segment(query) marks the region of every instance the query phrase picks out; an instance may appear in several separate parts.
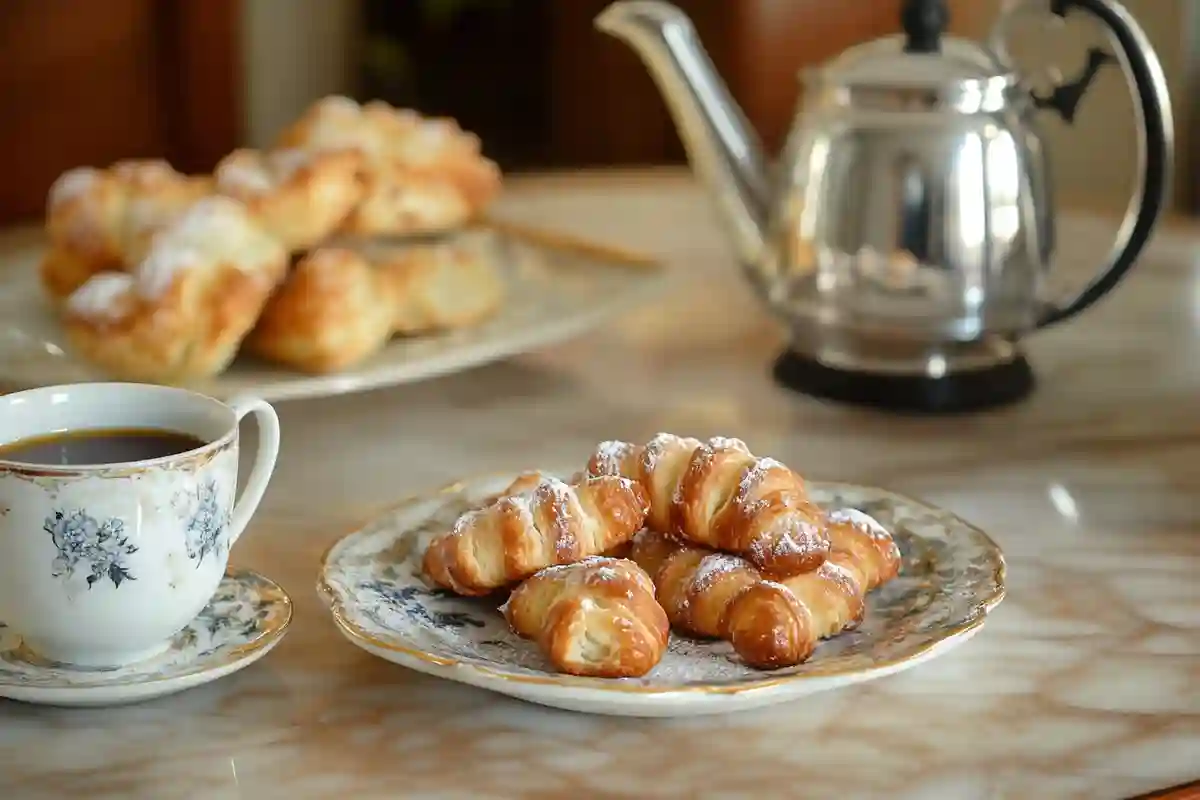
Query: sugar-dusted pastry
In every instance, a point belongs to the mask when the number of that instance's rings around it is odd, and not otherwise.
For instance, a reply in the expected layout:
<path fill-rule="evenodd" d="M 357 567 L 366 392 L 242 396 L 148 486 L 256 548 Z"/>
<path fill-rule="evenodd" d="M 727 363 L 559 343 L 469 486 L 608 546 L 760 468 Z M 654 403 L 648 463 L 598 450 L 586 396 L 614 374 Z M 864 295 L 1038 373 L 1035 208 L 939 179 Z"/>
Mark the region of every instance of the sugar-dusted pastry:
<path fill-rule="evenodd" d="M 773 576 L 788 576 L 816 569 L 830 552 L 823 515 L 807 499 L 804 483 L 798 475 L 776 459 L 755 457 L 741 440 L 716 437 L 705 442 L 661 432 L 643 446 L 613 441 L 601 443 L 586 466 L 588 475 L 621 475 L 642 483 L 652 503 L 648 524 L 654 530 L 673 533 L 695 544 L 740 555 Z"/>
<path fill-rule="evenodd" d="M 394 235 L 455 228 L 476 216 L 498 195 L 502 179 L 498 166 L 482 154 L 480 140 L 449 119 L 429 119 L 409 109 L 397 109 L 376 100 L 362 106 L 347 97 L 331 96 L 317 102 L 278 138 L 278 146 L 319 151 L 354 150 L 365 159 L 361 173 L 366 195 L 360 207 L 347 219 L 342 232 L 359 235 Z"/>
<path fill-rule="evenodd" d="M 93 276 L 68 298 L 64 312 L 64 325 L 71 347 L 115 378 L 164 383 L 182 382 L 214 376 L 228 365 L 287 269 L 288 255 L 280 243 L 257 227 L 242 204 L 228 198 L 213 196 L 200 200 L 155 236 L 147 256 L 130 273 L 106 272 Z"/>
<path fill-rule="evenodd" d="M 647 507 L 647 498 L 638 483 L 619 477 L 600 477 L 569 484 L 551 476 L 542 476 L 534 486 L 524 486 L 525 491 L 506 495 L 482 508 L 470 510 L 459 517 L 450 530 L 433 539 L 424 556 L 423 571 L 437 585 L 463 595 L 483 595 L 526 578 L 545 567 L 570 563 L 607 551 L 628 540 L 643 526 Z"/>
<path fill-rule="evenodd" d="M 515 632 L 536 642 L 557 670 L 573 675 L 612 678 L 637 677 L 645 674 L 658 664 L 666 650 L 669 636 L 669 624 L 663 609 L 655 599 L 653 583 L 643 570 L 631 561 L 612 558 L 593 557 L 574 563 L 542 569 L 513 590 L 502 611 Z"/>
<path fill-rule="evenodd" d="M 310 373 L 327 373 L 353 367 L 382 349 L 393 334 L 412 335 L 469 327 L 487 319 L 502 303 L 504 286 L 496 266 L 476 251 L 450 243 L 399 248 L 373 248 L 367 251 L 337 247 L 320 247 L 301 259 L 268 304 L 246 344 L 248 350 L 261 358 Z"/>
<path fill-rule="evenodd" d="M 828 525 L 826 529 L 833 556 L 837 556 L 842 565 L 860 572 L 860 581 L 869 591 L 895 578 L 899 572 L 901 563 L 901 554 L 891 534 L 879 522 L 869 515 L 856 509 L 847 508 L 827 512 Z"/>
<path fill-rule="evenodd" d="M 493 258 L 465 244 L 446 242 L 383 250 L 373 261 L 393 286 L 392 296 L 394 300 L 393 331 L 404 336 L 473 326 L 486 320 L 500 308 L 504 299 L 505 283 Z"/>
<path fill-rule="evenodd" d="M 482 505 L 486 505 L 493 502 L 506 495 L 524 493 L 532 490 L 547 476 L 543 472 L 533 470 L 522 473 L 505 488 L 499 492 L 486 498 Z M 628 558 L 632 548 L 632 538 L 604 551 L 601 555 L 614 558 Z M 568 483 L 575 482 L 582 479 L 582 474 L 577 474 L 566 480 Z"/>
<path fill-rule="evenodd" d="M 472 206 L 468 197 L 443 175 L 431 169 L 420 169 L 398 164 L 387 164 L 364 170 L 361 176 L 362 191 L 361 200 L 341 223 L 338 233 L 361 237 L 410 235 L 437 232 L 462 227 L 476 215 L 476 208 Z"/>
<path fill-rule="evenodd" d="M 240 200 L 256 218 L 265 231 L 276 237 L 292 252 L 308 249 L 326 238 L 343 223 L 362 198 L 362 187 L 359 180 L 360 155 L 354 151 L 324 152 L 295 149 L 261 151 L 242 149 L 231 153 L 219 163 L 214 173 L 216 191 Z"/>
<path fill-rule="evenodd" d="M 399 119 L 410 116 L 415 116 L 415 112 L 399 112 L 380 102 L 372 102 L 362 105 L 350 98 L 338 95 L 330 95 L 317 100 L 293 123 L 281 132 L 275 145 L 282 148 L 298 148 L 321 151 L 354 150 L 365 156 L 370 164 L 391 160 L 389 136 L 394 134 L 393 115 Z"/>
<path fill-rule="evenodd" d="M 745 663 L 756 668 L 772 669 L 801 663 L 811 655 L 818 641 L 858 625 L 865 611 L 865 595 L 872 587 L 870 575 L 883 578 L 886 574 L 868 550 L 836 549 L 817 569 L 778 581 L 768 580 L 745 559 L 688 544 L 672 536 L 647 530 L 635 537 L 631 556 L 655 582 L 658 599 L 675 629 L 694 636 L 728 640 Z"/>
<path fill-rule="evenodd" d="M 66 171 L 53 183 L 48 196 L 45 222 L 49 246 L 40 267 L 40 276 L 44 287 L 53 299 L 64 299 L 93 275 L 105 271 L 125 271 L 142 259 L 148 250 L 152 236 L 197 200 L 212 191 L 209 179 L 182 175 L 160 160 L 127 160 L 118 162 L 106 169 L 80 167 Z"/>
<path fill-rule="evenodd" d="M 379 351 L 392 335 L 396 301 L 392 282 L 360 254 L 350 250 L 329 247 L 316 250 L 301 258 L 277 292 L 272 296 L 246 343 L 246 350 L 262 358 L 309 373 L 328 373 L 352 366 Z"/>

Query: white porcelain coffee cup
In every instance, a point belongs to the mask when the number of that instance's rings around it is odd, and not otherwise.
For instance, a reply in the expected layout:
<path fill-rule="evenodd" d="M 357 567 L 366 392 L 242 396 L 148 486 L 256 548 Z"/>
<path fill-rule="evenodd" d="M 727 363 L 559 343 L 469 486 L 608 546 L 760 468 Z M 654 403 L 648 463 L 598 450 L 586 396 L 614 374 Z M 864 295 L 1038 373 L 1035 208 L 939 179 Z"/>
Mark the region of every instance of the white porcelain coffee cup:
<path fill-rule="evenodd" d="M 113 667 L 152 657 L 168 647 L 172 638 L 208 604 L 224 573 L 230 551 L 259 504 L 275 466 L 279 444 L 279 424 L 272 406 L 256 398 L 221 401 L 182 389 L 143 384 L 91 383 L 41 388 L 0 396 L 0 445 L 67 432 L 109 429 L 159 429 L 190 435 L 207 444 L 186 452 L 136 462 L 59 466 L 0 460 L 0 617 L 35 655 L 57 662 L 84 667 Z M 259 444 L 249 479 L 240 499 L 236 499 L 239 452 L 239 421 L 253 413 L 259 426 Z"/>

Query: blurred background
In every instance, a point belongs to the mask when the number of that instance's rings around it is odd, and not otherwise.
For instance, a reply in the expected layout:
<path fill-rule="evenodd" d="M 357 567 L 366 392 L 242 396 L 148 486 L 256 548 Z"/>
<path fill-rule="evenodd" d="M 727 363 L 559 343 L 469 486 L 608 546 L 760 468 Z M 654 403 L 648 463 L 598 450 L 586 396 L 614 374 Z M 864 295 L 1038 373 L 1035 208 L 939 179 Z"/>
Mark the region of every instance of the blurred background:
<path fill-rule="evenodd" d="M 628 47 L 594 32 L 590 20 L 609 0 L 3 0 L 0 11 L 0 225 L 38 218 L 47 189 L 66 168 L 138 156 L 164 156 L 182 170 L 205 171 L 236 145 L 264 146 L 314 99 L 335 92 L 452 116 L 482 137 L 486 151 L 508 171 L 680 163 L 684 155 L 656 90 Z M 769 146 L 779 145 L 797 101 L 796 70 L 825 60 L 851 45 L 898 30 L 898 0 L 676 0 L 693 17 L 710 52 Z M 1096 208 L 1123 209 L 1133 174 L 1136 138 L 1131 102 L 1118 71 L 1107 70 L 1087 98 L 1073 128 L 1046 117 L 1060 196 L 1068 203 Z M 1192 0 L 1125 0 L 1151 37 L 1165 67 L 1175 100 L 1179 148 L 1174 197 L 1175 212 L 1194 213 L 1200 196 L 1200 151 L 1191 121 L 1200 102 L 1200 4 Z M 1034 76 L 1055 67 L 1071 78 L 1082 66 L 1086 47 L 1101 39 L 1085 20 L 1057 30 L 1030 20 L 1016 27 L 1012 51 Z M 980 38 L 989 29 L 1001 0 L 952 0 L 954 32 Z"/>

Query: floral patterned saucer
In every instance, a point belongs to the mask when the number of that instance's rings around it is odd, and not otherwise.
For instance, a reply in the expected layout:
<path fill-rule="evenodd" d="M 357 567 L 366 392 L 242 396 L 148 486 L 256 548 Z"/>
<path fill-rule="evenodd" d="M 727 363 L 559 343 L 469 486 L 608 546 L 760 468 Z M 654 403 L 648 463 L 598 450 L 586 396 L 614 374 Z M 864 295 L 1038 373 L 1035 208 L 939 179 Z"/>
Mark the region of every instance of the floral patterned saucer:
<path fill-rule="evenodd" d="M 57 706 L 105 706 L 138 702 L 171 694 L 211 682 L 246 667 L 265 656 L 282 638 L 292 618 L 292 601 L 279 585 L 253 571 L 229 569 L 209 604 L 175 637 L 167 651 L 154 658 L 123 667 L 108 669 L 82 669 L 43 660 L 22 645 L 20 637 L 0 623 L 0 698 Z"/>
<path fill-rule="evenodd" d="M 1001 552 L 987 535 L 950 513 L 879 489 L 836 483 L 810 483 L 814 499 L 826 507 L 854 507 L 873 516 L 892 531 L 904 557 L 901 576 L 870 596 L 868 614 L 859 629 L 822 643 L 807 664 L 774 671 L 758 671 L 741 664 L 726 643 L 693 640 L 673 635 L 666 657 L 643 678 L 612 680 L 564 676 L 553 671 L 533 644 L 512 634 L 492 600 L 464 599 L 430 587 L 421 579 L 420 561 L 429 538 L 448 527 L 459 514 L 504 488 L 515 476 L 503 475 L 462 482 L 403 504 L 336 543 L 325 556 L 318 587 L 341 633 L 361 649 L 409 668 L 544 705 L 585 712 L 632 716 L 682 716 L 749 709 L 895 673 L 937 656 L 974 635 L 1004 595 L 1005 564 Z"/>

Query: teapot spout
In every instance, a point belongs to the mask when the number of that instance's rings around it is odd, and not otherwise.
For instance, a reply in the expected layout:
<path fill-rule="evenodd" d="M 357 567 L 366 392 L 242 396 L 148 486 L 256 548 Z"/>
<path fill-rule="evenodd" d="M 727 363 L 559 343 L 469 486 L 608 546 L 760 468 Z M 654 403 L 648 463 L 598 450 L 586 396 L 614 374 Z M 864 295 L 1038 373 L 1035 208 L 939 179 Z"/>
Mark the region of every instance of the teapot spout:
<path fill-rule="evenodd" d="M 689 18 L 676 6 L 655 0 L 621 0 L 607 7 L 595 20 L 596 28 L 625 42 L 638 54 L 659 88 L 676 125 L 694 171 L 717 201 L 719 212 L 730 229 L 738 257 L 744 266 L 758 263 L 764 251 L 770 204 L 769 174 L 761 142 L 707 55 Z"/>

